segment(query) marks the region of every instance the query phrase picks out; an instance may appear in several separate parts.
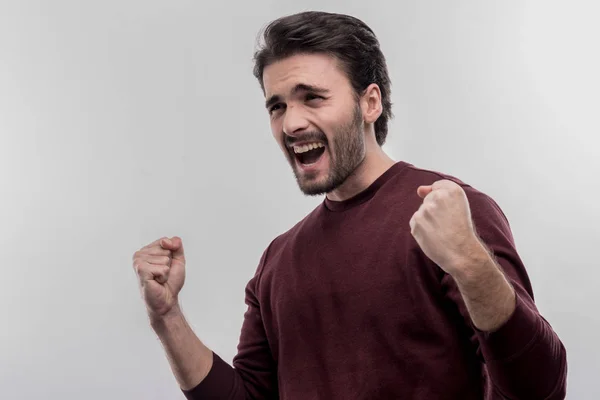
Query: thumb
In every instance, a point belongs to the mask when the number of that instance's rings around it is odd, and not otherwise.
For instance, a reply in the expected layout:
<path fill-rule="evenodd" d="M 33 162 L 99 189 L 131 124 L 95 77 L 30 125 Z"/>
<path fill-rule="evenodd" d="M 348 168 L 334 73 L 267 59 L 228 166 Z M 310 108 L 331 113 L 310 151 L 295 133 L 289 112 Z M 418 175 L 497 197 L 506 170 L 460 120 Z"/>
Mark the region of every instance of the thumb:
<path fill-rule="evenodd" d="M 184 250 L 182 240 L 179 236 L 175 236 L 169 239 L 168 238 L 162 239 L 160 245 L 166 249 L 171 250 L 173 259 L 183 261 L 185 261 Z"/>
<path fill-rule="evenodd" d="M 417 194 L 422 198 L 424 198 L 433 190 L 431 185 L 426 185 L 428 186 L 419 186 L 417 190 Z"/>

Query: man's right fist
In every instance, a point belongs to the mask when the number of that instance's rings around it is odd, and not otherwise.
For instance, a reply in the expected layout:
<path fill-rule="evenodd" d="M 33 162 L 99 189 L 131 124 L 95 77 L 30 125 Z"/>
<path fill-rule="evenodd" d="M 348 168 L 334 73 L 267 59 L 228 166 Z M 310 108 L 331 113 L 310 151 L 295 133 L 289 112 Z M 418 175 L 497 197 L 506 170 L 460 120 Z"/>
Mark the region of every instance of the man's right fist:
<path fill-rule="evenodd" d="M 175 236 L 171 238 L 161 238 L 144 247 L 135 253 L 133 257 L 133 266 L 139 278 L 141 291 L 150 317 L 161 317 L 178 305 L 178 294 L 183 286 L 185 278 L 185 257 L 181 238 Z"/>

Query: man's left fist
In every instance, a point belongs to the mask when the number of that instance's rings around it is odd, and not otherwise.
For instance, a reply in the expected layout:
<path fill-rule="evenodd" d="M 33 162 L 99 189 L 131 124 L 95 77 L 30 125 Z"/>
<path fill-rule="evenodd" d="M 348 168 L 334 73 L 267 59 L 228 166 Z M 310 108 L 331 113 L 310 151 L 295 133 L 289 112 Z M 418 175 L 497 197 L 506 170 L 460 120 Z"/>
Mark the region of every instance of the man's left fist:
<path fill-rule="evenodd" d="M 481 247 L 473 226 L 468 199 L 463 189 L 456 183 L 449 180 L 439 180 L 428 186 L 420 186 L 417 191 L 418 195 L 424 199 L 419 209 L 415 212 L 410 221 L 411 233 L 424 253 L 435 263 L 446 272 L 452 276 L 462 268 L 472 253 Z"/>

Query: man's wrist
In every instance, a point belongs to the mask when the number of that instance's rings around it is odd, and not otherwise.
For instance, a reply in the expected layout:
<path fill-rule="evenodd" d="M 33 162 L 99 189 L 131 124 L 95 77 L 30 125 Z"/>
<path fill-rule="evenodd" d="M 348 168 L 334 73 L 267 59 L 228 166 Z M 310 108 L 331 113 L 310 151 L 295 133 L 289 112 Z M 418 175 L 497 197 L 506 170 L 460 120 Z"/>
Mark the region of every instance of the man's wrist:
<path fill-rule="evenodd" d="M 150 324 L 154 330 L 158 332 L 166 328 L 171 324 L 179 320 L 183 319 L 183 313 L 178 303 L 177 302 L 170 310 L 163 314 L 159 315 L 149 312 L 149 316 Z"/>
<path fill-rule="evenodd" d="M 492 269 L 496 269 L 495 263 L 484 245 L 478 238 L 474 237 L 465 248 L 462 254 L 456 258 L 450 269 L 452 271 L 451 275 L 457 283 L 469 286 L 478 283 L 482 277 L 489 273 Z"/>
<path fill-rule="evenodd" d="M 479 241 L 465 254 L 460 265 L 456 265 L 455 271 L 452 275 L 466 304 L 473 323 L 480 330 L 486 332 L 494 331 L 504 324 L 514 312 L 516 296 L 514 289 L 484 244 Z"/>

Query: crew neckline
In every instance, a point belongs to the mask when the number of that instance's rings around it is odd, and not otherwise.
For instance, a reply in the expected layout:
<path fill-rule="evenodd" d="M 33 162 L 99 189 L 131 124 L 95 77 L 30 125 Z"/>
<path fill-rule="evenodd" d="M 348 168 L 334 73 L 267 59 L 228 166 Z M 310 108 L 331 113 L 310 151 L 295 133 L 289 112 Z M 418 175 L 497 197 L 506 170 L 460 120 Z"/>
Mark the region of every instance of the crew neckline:
<path fill-rule="evenodd" d="M 365 202 L 371 198 L 381 187 L 408 164 L 408 163 L 402 161 L 398 161 L 389 168 L 381 175 L 369 186 L 366 189 L 350 198 L 342 201 L 335 201 L 325 197 L 323 204 L 328 210 L 336 212 L 348 210 Z"/>

